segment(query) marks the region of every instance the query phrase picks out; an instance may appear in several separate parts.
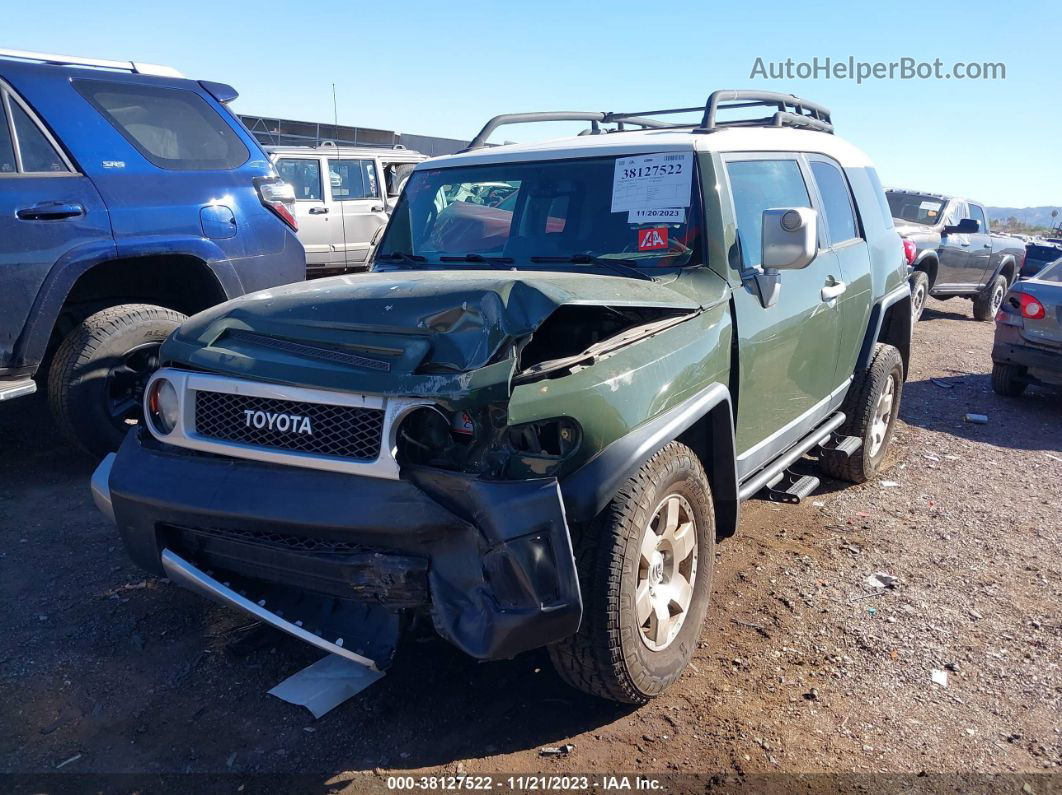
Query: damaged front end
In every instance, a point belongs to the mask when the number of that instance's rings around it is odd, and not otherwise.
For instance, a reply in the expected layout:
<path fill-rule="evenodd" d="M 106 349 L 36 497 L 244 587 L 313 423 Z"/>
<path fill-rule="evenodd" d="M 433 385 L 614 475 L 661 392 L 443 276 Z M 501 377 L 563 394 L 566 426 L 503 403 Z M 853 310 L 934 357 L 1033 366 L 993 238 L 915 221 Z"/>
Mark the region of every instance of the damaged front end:
<path fill-rule="evenodd" d="M 319 638 L 318 645 L 387 666 L 402 628 L 417 616 L 428 616 L 440 635 L 476 659 L 501 659 L 569 636 L 579 627 L 582 606 L 562 488 L 563 479 L 638 424 L 689 394 L 720 363 L 708 356 L 728 331 L 721 306 L 707 308 L 662 283 L 578 274 L 463 273 L 363 274 L 259 293 L 191 318 L 162 348 L 163 367 L 149 382 L 147 426 L 129 435 L 116 457 L 107 457 L 94 479 L 94 492 L 114 518 L 135 562 L 286 629 Z M 175 402 L 162 422 L 152 399 L 172 387 Z"/>

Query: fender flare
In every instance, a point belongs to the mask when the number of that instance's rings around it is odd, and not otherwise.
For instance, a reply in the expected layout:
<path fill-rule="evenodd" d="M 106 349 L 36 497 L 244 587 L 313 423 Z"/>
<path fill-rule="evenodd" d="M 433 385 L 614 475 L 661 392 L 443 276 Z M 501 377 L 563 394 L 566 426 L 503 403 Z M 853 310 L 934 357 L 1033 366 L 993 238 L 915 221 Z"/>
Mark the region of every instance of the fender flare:
<path fill-rule="evenodd" d="M 561 490 L 567 517 L 574 522 L 589 522 L 613 499 L 619 488 L 665 445 L 679 438 L 703 418 L 709 417 L 714 444 L 708 452 L 712 460 L 704 461 L 712 481 L 716 518 L 716 534 L 720 537 L 731 535 L 736 530 L 739 514 L 738 485 L 732 400 L 729 390 L 723 383 L 715 382 L 703 390 L 643 424 L 628 434 L 614 441 L 582 467 L 561 481 Z"/>
<path fill-rule="evenodd" d="M 1002 274 L 1004 267 L 1009 263 L 1013 265 L 1014 269 L 1014 279 L 1008 282 L 1008 287 L 1016 281 L 1020 275 L 1020 269 L 1014 256 L 1010 254 L 1005 254 L 1001 259 L 999 263 L 992 273 L 992 276 L 989 280 L 989 284 L 997 276 Z"/>
<path fill-rule="evenodd" d="M 909 302 L 911 297 L 910 283 L 906 278 L 902 283 L 881 298 L 872 306 L 866 333 L 856 363 L 856 372 L 861 372 L 869 367 L 875 344 L 879 338 L 886 311 L 892 306 L 905 299 Z"/>
<path fill-rule="evenodd" d="M 80 277 L 93 268 L 111 261 L 157 255 L 191 256 L 203 261 L 215 276 L 226 296 L 230 298 L 243 294 L 244 290 L 234 267 L 218 246 L 210 240 L 188 236 L 184 237 L 121 241 L 117 244 L 112 240 L 93 242 L 69 250 L 53 265 L 39 290 L 30 310 L 26 323 L 14 347 L 14 360 L 22 364 L 39 363 L 43 357 L 56 322 L 69 294 Z"/>

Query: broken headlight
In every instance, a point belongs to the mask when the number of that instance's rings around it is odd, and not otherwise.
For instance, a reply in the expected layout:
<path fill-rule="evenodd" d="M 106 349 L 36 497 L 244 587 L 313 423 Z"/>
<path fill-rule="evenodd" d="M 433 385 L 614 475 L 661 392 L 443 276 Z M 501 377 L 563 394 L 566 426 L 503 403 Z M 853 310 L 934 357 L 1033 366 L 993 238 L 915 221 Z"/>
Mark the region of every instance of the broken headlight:
<path fill-rule="evenodd" d="M 538 457 L 561 459 L 565 458 L 577 449 L 581 438 L 581 429 L 577 422 L 570 418 L 562 417 L 511 426 L 509 430 L 509 442 L 513 449 L 522 454 Z"/>

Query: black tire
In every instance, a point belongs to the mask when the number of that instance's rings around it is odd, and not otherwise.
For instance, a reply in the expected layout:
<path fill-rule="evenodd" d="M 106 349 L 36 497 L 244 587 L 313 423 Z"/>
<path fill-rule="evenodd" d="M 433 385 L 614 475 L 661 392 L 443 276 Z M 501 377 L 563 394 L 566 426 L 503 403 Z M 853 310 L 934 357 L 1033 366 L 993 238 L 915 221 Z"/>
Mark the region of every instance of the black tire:
<path fill-rule="evenodd" d="M 911 305 L 912 309 L 912 322 L 917 323 L 922 315 L 929 293 L 929 281 L 928 276 L 925 272 L 919 271 L 914 271 L 910 278 L 910 283 L 912 295 Z"/>
<path fill-rule="evenodd" d="M 561 678 L 573 687 L 596 696 L 623 703 L 641 704 L 662 693 L 680 677 L 694 653 L 708 607 L 714 561 L 715 522 L 710 486 L 698 457 L 687 446 L 673 441 L 653 456 L 622 488 L 597 518 L 573 533 L 583 604 L 582 623 L 576 635 L 549 646 L 550 657 Z M 657 508 L 674 495 L 681 497 L 694 523 L 696 562 L 688 610 L 671 640 L 659 651 L 650 649 L 637 618 L 635 601 L 639 577 L 643 575 L 641 542 Z"/>
<path fill-rule="evenodd" d="M 997 313 L 1008 288 L 1006 279 L 1001 275 L 996 275 L 989 283 L 983 291 L 976 296 L 973 305 L 973 316 L 980 321 L 993 321 Z"/>
<path fill-rule="evenodd" d="M 1026 368 L 1019 365 L 994 363 L 991 378 L 992 389 L 999 395 L 1006 397 L 1018 397 L 1024 393 L 1028 384 L 1023 380 L 1027 372 Z"/>
<path fill-rule="evenodd" d="M 904 383 L 903 364 L 899 351 L 891 345 L 877 342 L 869 369 L 855 379 L 847 395 L 842 410 L 847 418 L 837 433 L 861 438 L 864 444 L 849 457 L 835 451 L 823 450 L 820 457 L 820 469 L 832 478 L 862 484 L 876 475 L 886 455 L 894 430 Z M 875 418 L 879 415 L 879 401 L 891 381 L 893 396 L 884 433 L 878 446 L 874 449 Z"/>
<path fill-rule="evenodd" d="M 144 304 L 125 304 L 105 309 L 88 317 L 65 338 L 56 351 L 48 376 L 48 394 L 51 411 L 61 431 L 69 440 L 92 456 L 100 457 L 116 449 L 131 426 L 140 420 L 142 391 L 147 379 L 158 365 L 157 354 L 159 345 L 184 319 L 184 315 L 162 307 Z"/>

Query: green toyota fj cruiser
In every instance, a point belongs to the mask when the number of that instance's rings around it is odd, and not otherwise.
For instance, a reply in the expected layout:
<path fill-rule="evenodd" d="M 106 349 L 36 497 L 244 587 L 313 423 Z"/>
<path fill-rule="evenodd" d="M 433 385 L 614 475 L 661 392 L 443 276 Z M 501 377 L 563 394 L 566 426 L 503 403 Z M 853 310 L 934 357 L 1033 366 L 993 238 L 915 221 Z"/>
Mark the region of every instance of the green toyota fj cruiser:
<path fill-rule="evenodd" d="M 707 611 L 716 539 L 735 533 L 741 501 L 754 496 L 797 503 L 819 479 L 791 468 L 809 452 L 828 476 L 859 483 L 874 476 L 885 459 L 910 356 L 911 308 L 903 249 L 876 173 L 864 153 L 834 136 L 828 109 L 791 95 L 757 91 L 718 91 L 690 124 L 659 117 L 691 112 L 522 114 L 493 118 L 465 152 L 417 164 L 375 251 L 373 271 L 259 292 L 197 314 L 167 340 L 145 396 L 147 421 L 93 475 L 96 504 L 115 520 L 129 553 L 141 566 L 231 605 L 331 652 L 379 669 L 391 662 L 401 631 L 418 618 L 428 618 L 441 636 L 477 659 L 501 659 L 545 645 L 562 677 L 576 687 L 616 701 L 643 703 L 675 682 L 692 656 Z M 586 135 L 541 144 L 484 146 L 499 124 L 553 120 L 586 120 Z M 764 107 L 767 118 L 717 120 L 717 111 Z"/>

